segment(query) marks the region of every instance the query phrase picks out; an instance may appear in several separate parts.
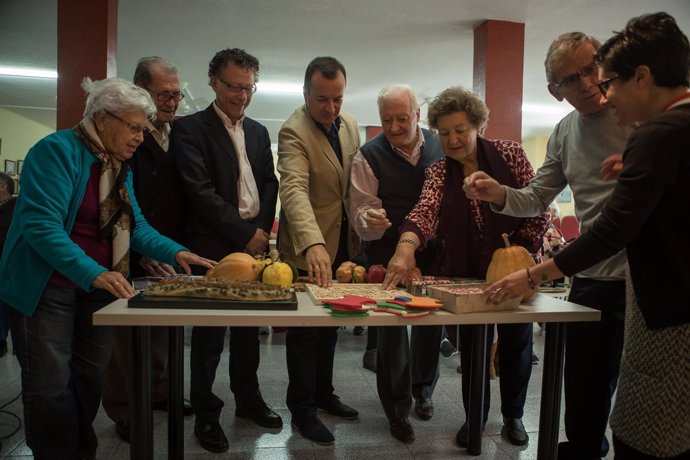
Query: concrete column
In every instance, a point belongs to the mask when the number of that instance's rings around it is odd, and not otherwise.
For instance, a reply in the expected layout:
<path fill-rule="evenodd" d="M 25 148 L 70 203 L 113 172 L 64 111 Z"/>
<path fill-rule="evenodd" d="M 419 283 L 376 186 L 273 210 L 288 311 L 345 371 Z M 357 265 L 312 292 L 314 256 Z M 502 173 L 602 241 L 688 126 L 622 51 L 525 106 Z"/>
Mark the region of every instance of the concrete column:
<path fill-rule="evenodd" d="M 119 0 L 58 0 L 58 51 L 57 66 L 58 70 L 57 93 L 57 113 L 56 126 L 58 130 L 73 127 L 82 117 L 85 104 L 85 94 L 81 87 L 82 80 L 87 76 L 94 80 L 116 76 L 117 9 Z"/>
<path fill-rule="evenodd" d="M 490 109 L 490 117 L 487 130 L 484 135 L 488 139 L 498 138 L 521 142 L 524 50 L 524 24 L 494 20 L 486 20 L 474 30 L 474 62 L 473 91 L 479 94 Z"/>

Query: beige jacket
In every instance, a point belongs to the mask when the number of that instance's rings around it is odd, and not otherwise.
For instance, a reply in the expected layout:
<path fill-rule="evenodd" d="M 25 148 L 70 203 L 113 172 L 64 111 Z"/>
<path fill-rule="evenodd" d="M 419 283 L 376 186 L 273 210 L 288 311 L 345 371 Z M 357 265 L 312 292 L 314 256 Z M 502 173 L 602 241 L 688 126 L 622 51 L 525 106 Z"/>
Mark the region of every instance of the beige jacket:
<path fill-rule="evenodd" d="M 315 244 L 324 244 L 333 262 L 339 243 L 343 204 L 349 209 L 347 201 L 348 181 L 352 157 L 359 147 L 360 139 L 356 121 L 351 115 L 341 112 L 340 116 L 342 121 L 339 132 L 343 161 L 342 166 L 324 133 L 320 130 L 303 104 L 288 118 L 281 128 L 279 137 L 277 169 L 280 175 L 279 195 L 281 204 L 281 214 L 278 246 L 287 259 L 295 263 L 302 271 L 307 269 L 305 255 L 306 249 Z M 352 257 L 358 249 L 358 241 L 350 231 L 351 235 L 348 247 Z"/>

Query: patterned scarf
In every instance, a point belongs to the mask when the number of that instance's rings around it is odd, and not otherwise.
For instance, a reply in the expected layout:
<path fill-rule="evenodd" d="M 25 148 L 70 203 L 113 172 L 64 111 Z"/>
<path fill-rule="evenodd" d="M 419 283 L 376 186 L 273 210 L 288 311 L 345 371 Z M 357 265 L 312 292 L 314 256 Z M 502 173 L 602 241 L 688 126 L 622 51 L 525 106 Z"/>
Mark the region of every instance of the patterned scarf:
<path fill-rule="evenodd" d="M 111 270 L 121 273 L 125 278 L 129 278 L 129 260 L 130 234 L 134 227 L 134 218 L 129 195 L 125 183 L 128 170 L 128 165 L 121 162 L 113 157 L 104 147 L 99 137 L 93 120 L 85 118 L 73 129 L 77 137 L 83 141 L 96 158 L 102 163 L 99 181 L 99 238 L 112 238 L 112 265 Z"/>

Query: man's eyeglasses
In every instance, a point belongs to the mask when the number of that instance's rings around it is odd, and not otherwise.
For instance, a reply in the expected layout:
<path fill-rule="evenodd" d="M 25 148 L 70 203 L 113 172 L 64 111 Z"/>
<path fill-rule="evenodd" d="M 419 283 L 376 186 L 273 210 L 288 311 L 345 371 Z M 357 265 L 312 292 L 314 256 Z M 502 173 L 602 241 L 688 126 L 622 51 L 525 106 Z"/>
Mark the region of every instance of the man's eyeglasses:
<path fill-rule="evenodd" d="M 593 61 L 591 64 L 582 68 L 573 74 L 569 75 L 562 79 L 560 83 L 554 83 L 554 86 L 565 90 L 573 88 L 580 81 L 581 77 L 590 77 L 594 76 L 597 72 L 597 66 Z"/>
<path fill-rule="evenodd" d="M 611 82 L 619 78 L 620 76 L 621 75 L 616 75 L 601 81 L 597 83 L 597 85 L 600 91 L 604 97 L 606 97 L 608 88 L 611 84 Z"/>
<path fill-rule="evenodd" d="M 231 92 L 236 93 L 243 91 L 248 95 L 254 94 L 257 90 L 256 84 L 244 86 L 239 84 L 225 82 L 222 78 L 218 76 L 217 79 L 230 89 Z"/>
<path fill-rule="evenodd" d="M 147 132 L 147 128 L 134 123 L 130 123 L 109 111 L 108 110 L 104 110 L 105 113 L 110 116 L 127 126 L 133 135 L 136 135 Z"/>
<path fill-rule="evenodd" d="M 171 100 L 178 102 L 182 100 L 186 96 L 180 92 L 153 92 L 151 89 L 147 88 L 149 92 L 158 102 L 165 103 Z"/>

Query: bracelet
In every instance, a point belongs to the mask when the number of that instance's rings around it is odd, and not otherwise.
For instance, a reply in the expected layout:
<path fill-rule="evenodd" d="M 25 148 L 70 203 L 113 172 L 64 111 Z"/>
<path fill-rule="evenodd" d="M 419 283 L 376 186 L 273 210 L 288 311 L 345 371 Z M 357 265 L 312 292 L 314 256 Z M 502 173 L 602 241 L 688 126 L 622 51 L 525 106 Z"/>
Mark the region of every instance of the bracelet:
<path fill-rule="evenodd" d="M 529 269 L 529 268 L 524 269 L 526 270 L 528 284 L 530 289 L 535 290 L 536 290 L 536 286 L 534 280 L 531 275 Z"/>
<path fill-rule="evenodd" d="M 396 245 L 397 246 L 401 245 L 402 244 L 411 244 L 416 250 L 417 244 L 413 239 L 407 238 L 402 238 L 404 239 L 400 239 Z"/>

